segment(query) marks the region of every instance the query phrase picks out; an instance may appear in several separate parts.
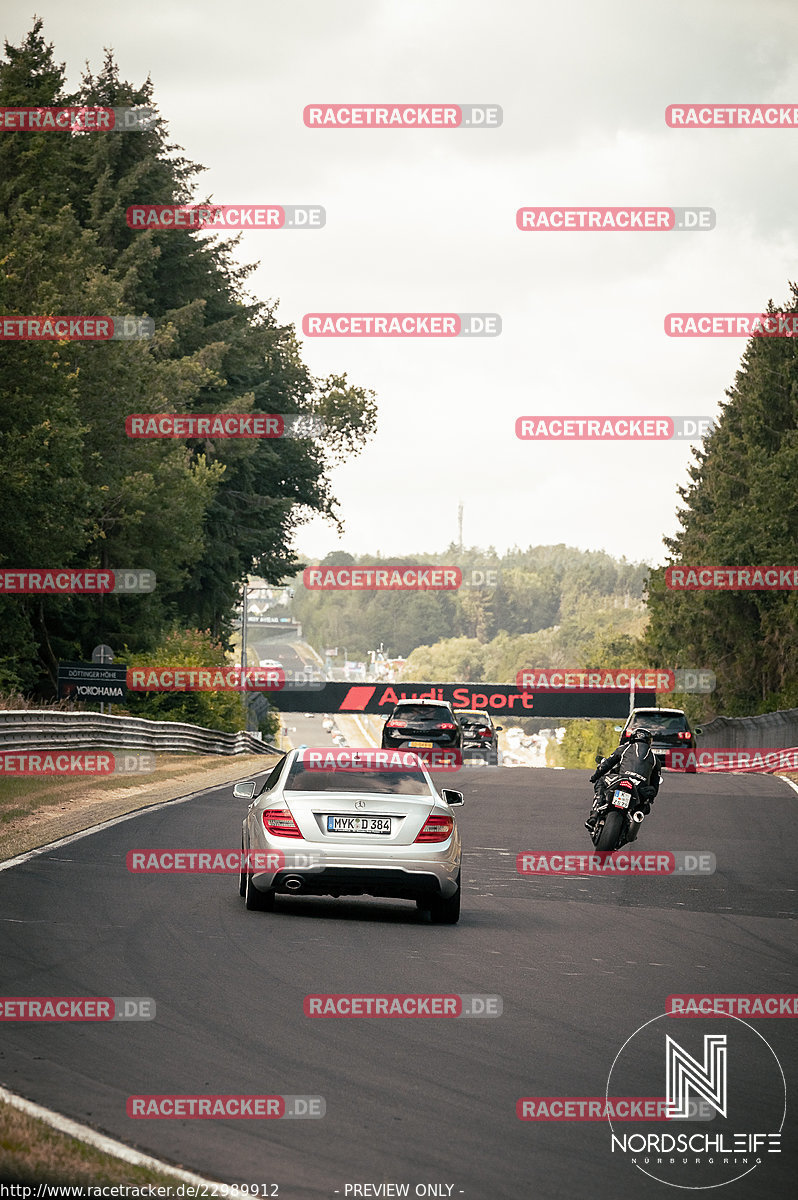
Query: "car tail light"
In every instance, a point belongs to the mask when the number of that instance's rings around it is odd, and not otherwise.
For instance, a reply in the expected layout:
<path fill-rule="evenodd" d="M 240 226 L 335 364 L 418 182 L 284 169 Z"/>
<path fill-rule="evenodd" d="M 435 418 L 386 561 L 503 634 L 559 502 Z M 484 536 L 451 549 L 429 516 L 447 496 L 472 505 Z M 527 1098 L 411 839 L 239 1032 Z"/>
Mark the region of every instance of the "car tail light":
<path fill-rule="evenodd" d="M 631 737 L 631 731 L 626 731 L 623 733 L 623 737 L 627 739 Z"/>
<path fill-rule="evenodd" d="M 444 722 L 439 724 L 438 728 L 446 730 L 453 730 L 457 728 L 457 725 L 453 723 Z"/>
<path fill-rule="evenodd" d="M 446 841 L 450 836 L 454 825 L 453 818 L 447 814 L 433 814 L 427 818 L 423 827 L 415 839 L 417 843 L 421 842 L 426 843 Z"/>
<path fill-rule="evenodd" d="M 406 722 L 394 719 L 389 719 L 386 723 L 386 727 L 399 728 L 405 728 Z"/>
<path fill-rule="evenodd" d="M 263 811 L 262 816 L 264 826 L 267 832 L 276 836 L 291 838 L 299 838 L 303 837 L 289 809 L 267 809 Z"/>
<path fill-rule="evenodd" d="M 678 733 L 678 740 L 690 740 L 691 736 L 690 731 L 683 731 Z"/>
<path fill-rule="evenodd" d="M 488 728 L 483 728 L 479 730 L 479 735 L 483 737 L 488 737 L 488 738 L 492 737 L 492 730 Z"/>

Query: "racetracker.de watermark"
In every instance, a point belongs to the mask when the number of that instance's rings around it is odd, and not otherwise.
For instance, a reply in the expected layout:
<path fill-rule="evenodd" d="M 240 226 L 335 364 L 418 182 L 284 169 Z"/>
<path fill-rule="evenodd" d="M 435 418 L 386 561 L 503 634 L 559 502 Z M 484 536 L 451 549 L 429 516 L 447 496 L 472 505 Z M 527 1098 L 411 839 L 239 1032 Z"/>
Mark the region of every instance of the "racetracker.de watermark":
<path fill-rule="evenodd" d="M 388 564 L 382 565 L 329 567 L 323 566 L 306 567 L 303 572 L 303 586 L 309 590 L 456 590 L 462 585 L 462 569 L 452 566 L 428 566 Z"/>
<path fill-rule="evenodd" d="M 687 749 L 681 750 L 677 749 L 667 750 L 665 757 L 665 766 L 675 770 L 732 771 L 754 771 L 763 773 L 781 771 L 798 771 L 798 748 L 739 748 L 708 748 L 697 750 Z"/>
<path fill-rule="evenodd" d="M 681 994 L 667 996 L 666 1015 L 685 1018 L 731 1016 L 742 1018 L 751 1017 L 776 1018 L 798 1018 L 798 994 Z"/>
<path fill-rule="evenodd" d="M 756 103 L 734 104 L 692 104 L 682 103 L 669 105 L 665 110 L 665 120 L 668 127 L 677 128 L 798 128 L 798 106 L 789 104 Z"/>
<path fill-rule="evenodd" d="M 291 438 L 322 435 L 327 425 L 318 418 L 296 414 L 236 413 L 183 414 L 177 413 L 130 414 L 124 421 L 127 437 L 136 438 Z"/>
<path fill-rule="evenodd" d="M 713 852 L 703 851 L 632 852 L 621 850 L 611 854 L 606 852 L 576 853 L 545 851 L 528 851 L 517 854 L 516 866 L 518 873 L 524 875 L 603 875 L 616 876 L 639 875 L 713 875 L 716 869 L 716 858 Z"/>
<path fill-rule="evenodd" d="M 320 229 L 326 225 L 326 211 L 322 205 L 134 205 L 127 208 L 126 225 L 133 230 L 146 230 L 263 229 Z"/>
<path fill-rule="evenodd" d="M 79 341 L 145 340 L 152 338 L 154 331 L 154 319 L 131 315 L 121 316 L 76 316 L 38 315 L 32 316 L 2 315 L 0 319 L 0 341 L 56 340 Z"/>
<path fill-rule="evenodd" d="M 154 571 L 137 569 L 109 570 L 75 570 L 67 568 L 34 569 L 0 568 L 0 594 L 66 594 L 149 593 L 155 591 L 156 577 Z"/>
<path fill-rule="evenodd" d="M 652 1097 L 617 1097 L 537 1096 L 519 1098 L 516 1104 L 516 1114 L 519 1120 L 552 1122 L 567 1121 L 595 1122 L 611 1119 L 623 1122 L 631 1121 L 711 1120 L 715 1115 L 714 1110 L 704 1101 L 692 1101 L 688 1117 L 669 1115 L 668 1099 Z"/>
<path fill-rule="evenodd" d="M 320 864 L 320 856 L 314 852 L 286 852 L 274 850 L 250 850 L 190 848 L 177 849 L 145 848 L 130 850 L 126 856 L 126 869 L 133 874 L 238 874 L 242 872 L 271 872 L 284 869 L 307 869 Z"/>
<path fill-rule="evenodd" d="M 126 682 L 128 690 L 139 692 L 207 692 L 320 691 L 326 685 L 324 680 L 311 678 L 304 672 L 287 671 L 281 667 L 259 668 L 248 668 L 242 671 L 238 665 L 225 668 L 143 667 L 127 669 Z"/>
<path fill-rule="evenodd" d="M 500 1017 L 503 1011 L 503 999 L 500 995 L 486 994 L 316 994 L 304 996 L 303 1007 L 305 1016 L 313 1018 L 437 1018 Z"/>
<path fill-rule="evenodd" d="M 704 415 L 643 416 L 623 415 L 618 416 L 556 415 L 525 415 L 517 418 L 515 424 L 516 437 L 521 440 L 572 441 L 636 440 L 657 441 L 701 439 L 715 426 L 714 418 Z"/>
<path fill-rule="evenodd" d="M 668 566 L 665 571 L 665 583 L 670 590 L 798 590 L 798 566 L 679 566 Z"/>
<path fill-rule="evenodd" d="M 130 1096 L 126 1103 L 127 1116 L 134 1119 L 182 1120 L 187 1119 L 260 1119 L 323 1118 L 326 1113 L 326 1100 L 321 1096 L 229 1094 L 152 1094 Z"/>
<path fill-rule="evenodd" d="M 755 313 L 745 312 L 684 312 L 667 314 L 664 321 L 665 333 L 671 337 L 736 337 L 789 338 L 798 336 L 798 313 L 792 312 Z"/>
<path fill-rule="evenodd" d="M 139 774 L 152 773 L 156 767 L 156 754 L 151 751 L 145 751 L 113 753 L 109 751 L 77 752 L 70 750 L 30 750 L 0 751 L 0 776 L 37 776 Z"/>
<path fill-rule="evenodd" d="M 304 747 L 298 756 L 304 768 L 310 770 L 329 771 L 366 772 L 417 771 L 420 763 L 429 770 L 442 771 L 457 771 L 463 766 L 462 753 L 459 748 L 421 748 L 410 750 L 377 749 L 373 747 L 311 748 Z"/>
<path fill-rule="evenodd" d="M 598 207 L 521 207 L 516 212 L 516 227 L 522 231 L 621 231 L 625 232 L 706 231 L 715 229 L 716 217 L 714 209 L 707 207 L 650 207 L 622 206 Z"/>
<path fill-rule="evenodd" d="M 302 318 L 302 330 L 307 337 L 411 337 L 446 338 L 466 336 L 496 337 L 502 333 L 502 319 L 498 313 L 422 313 L 388 312 L 381 313 L 350 312 L 346 313 L 307 313 Z"/>
<path fill-rule="evenodd" d="M 152 128 L 156 119 L 155 110 L 143 107 L 121 106 L 106 107 L 98 106 L 26 106 L 22 107 L 0 107 L 0 131 L 24 131 L 31 132 L 56 131 L 76 133 L 93 132 L 118 132 L 145 131 Z"/>
<path fill-rule="evenodd" d="M 54 996 L 22 997 L 1 996 L 0 1001 L 0 1021 L 35 1022 L 133 1021 L 153 1020 L 156 1016 L 156 1001 L 150 997 L 76 997 Z"/>
<path fill-rule="evenodd" d="M 631 669 L 556 669 L 531 667 L 520 670 L 516 678 L 516 686 L 525 691 L 585 692 L 592 693 L 606 691 L 628 691 L 632 690 L 685 693 L 689 692 L 708 693 L 714 691 L 716 686 L 716 675 L 709 670 L 660 670 L 651 668 Z"/>
<path fill-rule="evenodd" d="M 502 106 L 495 104 L 436 104 L 414 103 L 397 104 L 383 103 L 338 104 L 322 103 L 306 105 L 303 111 L 303 121 L 307 128 L 398 128 L 412 129 L 449 128 L 495 128 L 501 126 L 503 119 Z"/>

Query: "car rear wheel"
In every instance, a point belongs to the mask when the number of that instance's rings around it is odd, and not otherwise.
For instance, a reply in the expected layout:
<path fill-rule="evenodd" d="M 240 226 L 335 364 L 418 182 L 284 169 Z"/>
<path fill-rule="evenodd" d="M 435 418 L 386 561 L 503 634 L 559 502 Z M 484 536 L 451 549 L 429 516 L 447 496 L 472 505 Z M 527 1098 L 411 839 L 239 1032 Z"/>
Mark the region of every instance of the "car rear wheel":
<path fill-rule="evenodd" d="M 239 876 L 239 893 L 242 898 L 246 895 L 246 873 L 244 867 L 244 854 L 245 854 L 243 838 L 242 839 L 242 849 L 241 851 L 242 855 Z"/>
<path fill-rule="evenodd" d="M 418 907 L 423 911 L 429 911 L 432 924 L 455 924 L 459 921 L 461 892 L 460 873 L 458 873 L 457 884 L 457 890 L 451 898 L 436 898 L 417 902 Z"/>
<path fill-rule="evenodd" d="M 245 906 L 248 911 L 273 911 L 275 904 L 275 893 L 273 889 L 263 892 L 259 891 L 254 886 L 251 873 L 246 873 L 245 880 Z"/>

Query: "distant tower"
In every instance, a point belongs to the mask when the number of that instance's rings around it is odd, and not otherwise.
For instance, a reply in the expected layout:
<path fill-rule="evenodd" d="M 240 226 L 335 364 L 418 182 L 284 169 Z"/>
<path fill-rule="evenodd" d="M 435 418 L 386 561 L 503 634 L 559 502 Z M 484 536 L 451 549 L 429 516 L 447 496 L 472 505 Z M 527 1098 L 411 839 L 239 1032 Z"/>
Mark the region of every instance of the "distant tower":
<path fill-rule="evenodd" d="M 458 542 L 460 553 L 463 549 L 463 502 L 460 500 L 458 507 Z"/>

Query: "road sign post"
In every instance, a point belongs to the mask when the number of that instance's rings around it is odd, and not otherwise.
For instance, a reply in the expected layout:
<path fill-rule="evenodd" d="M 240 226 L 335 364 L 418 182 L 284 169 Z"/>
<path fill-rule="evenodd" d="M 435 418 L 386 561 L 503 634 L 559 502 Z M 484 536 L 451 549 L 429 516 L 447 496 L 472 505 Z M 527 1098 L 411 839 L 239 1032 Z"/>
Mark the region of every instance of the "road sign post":
<path fill-rule="evenodd" d="M 114 660 L 114 653 L 110 646 L 103 644 L 99 644 L 92 652 L 92 663 L 100 665 L 110 665 Z M 100 704 L 100 714 L 102 715 L 104 711 L 103 701 L 101 699 Z M 109 713 L 111 707 L 109 702 Z"/>

